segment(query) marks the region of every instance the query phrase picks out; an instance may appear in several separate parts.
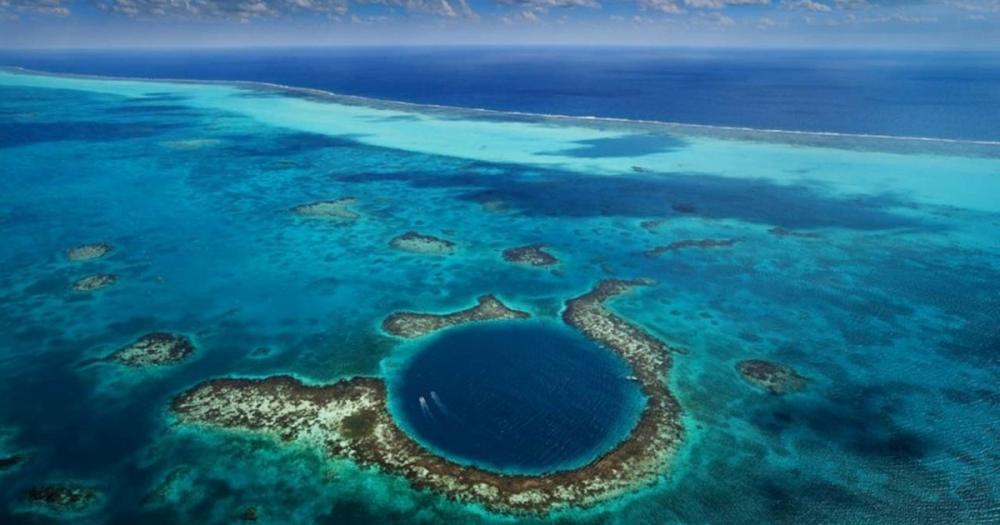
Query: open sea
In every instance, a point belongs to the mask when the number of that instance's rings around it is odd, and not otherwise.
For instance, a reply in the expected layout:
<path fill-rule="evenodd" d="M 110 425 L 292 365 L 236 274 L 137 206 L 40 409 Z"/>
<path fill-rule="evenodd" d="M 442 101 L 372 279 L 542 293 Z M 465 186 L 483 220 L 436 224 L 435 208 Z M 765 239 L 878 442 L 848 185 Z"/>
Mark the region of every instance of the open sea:
<path fill-rule="evenodd" d="M 222 51 L 0 51 L 0 165 L 0 459 L 17 456 L 20 462 L 0 468 L 0 524 L 107 524 L 234 523 L 252 506 L 263 524 L 415 523 L 533 524 L 999 523 L 1000 517 L 1000 54 L 616 49 L 377 49 Z M 506 516 L 409 486 L 405 479 L 332 457 L 302 442 L 282 442 L 246 432 L 179 424 L 169 408 L 173 397 L 206 379 L 287 374 L 318 385 L 361 375 L 387 379 L 392 414 L 420 444 L 459 463 L 530 473 L 576 468 L 623 440 L 644 405 L 625 364 L 561 323 L 564 301 L 588 292 L 600 279 L 642 277 L 653 283 L 610 301 L 611 310 L 675 349 L 667 384 L 683 411 L 684 441 L 661 480 L 608 503 L 541 516 Z M 451 312 L 471 307 L 485 293 L 531 315 L 532 321 L 479 322 L 409 341 L 386 334 L 381 322 L 394 311 Z M 156 330 L 185 334 L 197 348 L 190 360 L 141 370 L 109 362 L 84 365 Z M 70 516 L 36 512 L 22 497 L 28 486 L 76 482 L 99 490 L 95 506 Z M 773 395 L 743 381 L 736 364 L 751 358 L 790 365 L 808 381 L 801 392 Z M 414 253 L 393 248 L 389 240 L 410 230 L 454 242 L 449 254 Z M 349 221 L 297 216 L 294 206 L 352 196 Z M 535 244 L 559 258 L 551 268 L 511 264 L 501 255 L 505 249 Z M 66 250 L 99 241 L 113 250 L 95 261 L 68 261 Z M 116 276 L 110 287 L 75 291 L 74 282 L 96 273 Z"/>

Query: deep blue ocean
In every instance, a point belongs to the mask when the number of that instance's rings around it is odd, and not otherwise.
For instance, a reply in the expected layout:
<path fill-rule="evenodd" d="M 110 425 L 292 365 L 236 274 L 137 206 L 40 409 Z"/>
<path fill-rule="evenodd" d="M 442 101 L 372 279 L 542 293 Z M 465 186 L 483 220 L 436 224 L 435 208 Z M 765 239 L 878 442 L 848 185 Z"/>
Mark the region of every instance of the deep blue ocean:
<path fill-rule="evenodd" d="M 0 51 L 0 63 L 53 72 L 134 77 L 259 81 L 326 90 L 338 93 L 409 102 L 536 113 L 607 117 L 770 129 L 985 140 L 1000 140 L 1000 53 L 690 50 L 626 48 L 471 48 L 296 48 L 292 49 L 125 51 Z"/>

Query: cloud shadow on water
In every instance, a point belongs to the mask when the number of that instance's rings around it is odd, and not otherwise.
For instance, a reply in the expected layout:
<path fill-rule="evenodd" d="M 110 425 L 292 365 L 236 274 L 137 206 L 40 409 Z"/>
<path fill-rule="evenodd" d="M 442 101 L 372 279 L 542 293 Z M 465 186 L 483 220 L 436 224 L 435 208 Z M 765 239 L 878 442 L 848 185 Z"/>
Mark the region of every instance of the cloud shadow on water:
<path fill-rule="evenodd" d="M 631 157 L 670 152 L 683 148 L 686 143 L 680 139 L 667 136 L 647 134 L 630 134 L 618 137 L 594 139 L 575 141 L 578 147 L 542 153 L 546 155 L 566 156 L 580 158 Z"/>
<path fill-rule="evenodd" d="M 84 121 L 36 122 L 8 122 L 0 122 L 0 149 L 40 143 L 70 141 L 105 142 L 153 136 L 186 126 L 174 123 L 126 122 L 118 123 Z"/>
<path fill-rule="evenodd" d="M 748 222 L 794 228 L 840 227 L 861 230 L 875 230 L 928 225 L 892 212 L 890 208 L 907 203 L 891 195 L 852 198 L 821 194 L 819 189 L 801 185 L 781 185 L 758 179 L 740 179 L 693 173 L 679 173 L 603 176 L 587 176 L 570 172 L 527 170 L 509 167 L 501 174 L 485 174 L 468 171 L 457 174 L 415 172 L 363 173 L 338 177 L 341 181 L 358 183 L 397 180 L 416 187 L 461 188 L 460 199 L 476 202 L 503 201 L 527 216 L 578 217 L 616 216 L 638 218 L 666 218 L 684 213 L 715 219 L 736 219 Z"/>

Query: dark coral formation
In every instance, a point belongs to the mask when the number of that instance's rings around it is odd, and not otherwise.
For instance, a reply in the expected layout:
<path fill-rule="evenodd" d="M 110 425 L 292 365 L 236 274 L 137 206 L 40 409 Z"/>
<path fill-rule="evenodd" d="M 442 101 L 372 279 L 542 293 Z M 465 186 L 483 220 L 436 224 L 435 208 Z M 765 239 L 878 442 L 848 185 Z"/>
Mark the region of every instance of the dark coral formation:
<path fill-rule="evenodd" d="M 22 499 L 27 503 L 42 510 L 58 514 L 67 513 L 80 513 L 89 510 L 98 500 L 100 493 L 95 489 L 89 486 L 74 484 L 49 484 L 45 485 L 38 485 L 31 487 L 22 493 Z"/>
<path fill-rule="evenodd" d="M 792 230 L 782 227 L 775 227 L 768 230 L 768 233 L 780 237 L 791 237 L 815 239 L 820 237 L 819 233 L 802 231 Z"/>
<path fill-rule="evenodd" d="M 100 242 L 81 245 L 71 248 L 66 251 L 66 256 L 69 260 L 79 262 L 92 260 L 102 258 L 114 249 L 109 243 Z"/>
<path fill-rule="evenodd" d="M 645 281 L 603 281 L 591 292 L 566 302 L 565 322 L 624 358 L 631 365 L 648 401 L 636 427 L 621 444 L 585 467 L 537 476 L 507 475 L 453 463 L 424 449 L 397 426 L 388 410 L 385 382 L 375 378 L 355 378 L 328 385 L 307 385 L 288 375 L 256 379 L 227 378 L 204 382 L 173 399 L 172 409 L 180 421 L 261 432 L 283 441 L 302 441 L 326 448 L 331 454 L 404 477 L 417 489 L 427 489 L 461 501 L 475 502 L 500 513 L 541 513 L 570 506 L 588 506 L 623 495 L 656 481 L 664 474 L 681 440 L 680 408 L 664 383 L 670 367 L 670 348 L 639 328 L 605 309 L 603 302 Z"/>
<path fill-rule="evenodd" d="M 774 362 L 762 360 L 747 360 L 737 363 L 737 370 L 746 381 L 772 394 L 780 395 L 786 393 L 797 392 L 805 389 L 808 383 L 808 379 L 800 375 L 790 367 Z"/>
<path fill-rule="evenodd" d="M 350 208 L 356 203 L 356 199 L 352 197 L 342 197 L 337 199 L 320 201 L 298 205 L 291 208 L 291 212 L 297 215 L 305 217 L 352 221 L 357 219 L 361 216 Z"/>
<path fill-rule="evenodd" d="M 508 307 L 493 295 L 485 295 L 478 298 L 478 305 L 449 314 L 436 314 L 412 312 L 401 312 L 393 313 L 384 320 L 382 326 L 385 331 L 396 336 L 410 338 L 419 337 L 438 330 L 465 323 L 495 320 L 524 319 L 531 316 L 526 312 L 512 309 Z"/>
<path fill-rule="evenodd" d="M 171 499 L 171 495 L 177 490 L 178 485 L 190 476 L 193 470 L 190 467 L 181 465 L 172 469 L 156 487 L 148 494 L 143 498 L 143 503 L 147 505 L 160 505 L 165 503 Z"/>
<path fill-rule="evenodd" d="M 647 231 L 652 233 L 662 225 L 667 222 L 667 219 L 654 219 L 652 220 L 645 220 L 640 222 L 640 227 Z"/>
<path fill-rule="evenodd" d="M 0 472 L 10 469 L 16 466 L 24 461 L 24 457 L 19 455 L 13 455 L 5 457 L 0 457 Z"/>
<path fill-rule="evenodd" d="M 154 332 L 142 336 L 134 342 L 120 349 L 107 357 L 108 360 L 132 367 L 140 368 L 145 367 L 174 364 L 186 359 L 195 351 L 195 346 L 186 336 L 162 332 Z"/>
<path fill-rule="evenodd" d="M 74 282 L 73 287 L 74 290 L 80 292 L 89 292 L 98 290 L 112 285 L 116 283 L 118 279 L 116 275 L 112 274 L 102 274 L 104 273 L 86 276 Z"/>
<path fill-rule="evenodd" d="M 646 252 L 646 256 L 654 257 L 666 252 L 674 252 L 689 248 L 707 248 L 728 247 L 740 241 L 737 239 L 700 239 L 702 240 L 686 239 L 688 240 L 675 241 L 663 246 L 656 247 Z"/>
<path fill-rule="evenodd" d="M 533 244 L 525 246 L 512 248 L 503 251 L 502 255 L 504 259 L 509 262 L 523 264 L 538 267 L 550 266 L 558 263 L 558 259 L 554 256 L 544 250 L 544 245 L 540 244 Z"/>
<path fill-rule="evenodd" d="M 256 522 L 258 519 L 258 511 L 253 507 L 248 507 L 241 512 L 239 516 L 240 520 L 244 522 Z"/>
<path fill-rule="evenodd" d="M 453 252 L 455 243 L 451 241 L 420 233 L 413 231 L 409 231 L 392 239 L 389 244 L 394 248 L 415 253 L 432 254 L 449 254 Z"/>
<path fill-rule="evenodd" d="M 268 357 L 272 354 L 271 348 L 262 346 L 254 349 L 248 353 L 248 357 L 255 359 L 260 359 Z"/>

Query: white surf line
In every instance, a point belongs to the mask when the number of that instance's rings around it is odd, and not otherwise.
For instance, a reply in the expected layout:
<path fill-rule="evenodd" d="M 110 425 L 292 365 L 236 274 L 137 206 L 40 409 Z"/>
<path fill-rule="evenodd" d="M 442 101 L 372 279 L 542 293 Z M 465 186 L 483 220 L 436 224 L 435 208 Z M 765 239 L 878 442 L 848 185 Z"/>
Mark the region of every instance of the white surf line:
<path fill-rule="evenodd" d="M 424 108 L 457 112 L 468 112 L 501 116 L 508 115 L 558 120 L 650 125 L 670 127 L 797 136 L 810 136 L 834 138 L 850 138 L 937 143 L 963 145 L 1000 146 L 1000 140 L 959 139 L 935 137 L 798 130 L 790 130 L 690 123 L 682 122 L 595 116 L 578 116 L 562 114 L 528 112 L 513 110 L 504 110 L 412 102 L 338 93 L 326 90 L 261 81 L 227 80 L 109 76 L 54 72 L 35 70 L 18 66 L 0 66 L 0 69 L 34 75 L 95 80 L 130 81 L 165 83 L 213 85 L 244 87 L 266 87 L 288 92 L 318 95 L 338 101 L 356 101 L 362 105 L 375 109 L 393 109 L 378 106 L 400 106 L 417 110 Z"/>

